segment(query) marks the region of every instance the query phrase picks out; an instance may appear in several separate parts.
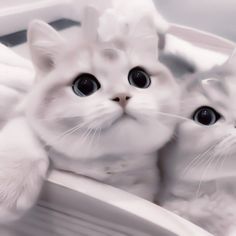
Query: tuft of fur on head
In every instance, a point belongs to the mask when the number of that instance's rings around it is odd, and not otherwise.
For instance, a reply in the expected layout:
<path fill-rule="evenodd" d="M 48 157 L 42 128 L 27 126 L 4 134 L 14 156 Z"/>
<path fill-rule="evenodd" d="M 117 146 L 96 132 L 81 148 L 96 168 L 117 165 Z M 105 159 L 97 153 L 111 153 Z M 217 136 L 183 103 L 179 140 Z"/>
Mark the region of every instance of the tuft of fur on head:
<path fill-rule="evenodd" d="M 84 157 L 97 158 L 103 155 L 131 153 L 148 153 L 157 149 L 170 139 L 177 119 L 162 113 L 176 114 L 178 110 L 179 91 L 174 79 L 166 67 L 157 61 L 158 51 L 157 45 L 158 37 L 150 21 L 145 16 L 135 26 L 118 22 L 119 27 L 124 28 L 125 32 L 121 31 L 120 35 L 111 36 L 108 41 L 99 35 L 99 14 L 96 9 L 90 7 L 86 11 L 82 32 L 77 43 L 72 45 L 60 36 L 55 30 L 45 23 L 38 21 L 32 22 L 29 28 L 28 39 L 33 62 L 37 72 L 37 82 L 28 98 L 27 117 L 38 136 L 48 145 L 58 152 L 70 158 L 77 159 Z M 101 85 L 100 89 L 91 95 L 86 97 L 77 96 L 72 89 L 73 81 L 82 73 L 89 73 L 96 77 Z M 138 66 L 147 71 L 151 78 L 151 85 L 146 89 L 140 89 L 129 84 L 128 78 L 129 70 Z M 130 98 L 126 107 L 127 116 L 123 117 L 123 109 L 111 99 L 121 93 L 128 94 Z"/>
<path fill-rule="evenodd" d="M 125 2 L 118 0 L 100 0 L 99 2 L 95 0 L 90 0 L 89 3 L 90 4 L 98 9 L 100 13 L 100 27 L 103 28 L 103 22 L 106 28 L 110 28 L 111 26 L 112 31 L 115 32 L 117 28 L 116 29 L 116 24 L 111 24 L 110 20 L 109 22 L 105 20 L 109 18 L 109 14 L 111 13 L 116 15 L 116 19 L 122 20 L 123 22 L 134 25 L 137 24 L 141 17 L 145 15 L 154 23 L 156 33 L 160 35 L 164 35 L 168 31 L 170 27 L 169 23 L 165 20 L 156 7 L 153 0 L 130 0 Z"/>

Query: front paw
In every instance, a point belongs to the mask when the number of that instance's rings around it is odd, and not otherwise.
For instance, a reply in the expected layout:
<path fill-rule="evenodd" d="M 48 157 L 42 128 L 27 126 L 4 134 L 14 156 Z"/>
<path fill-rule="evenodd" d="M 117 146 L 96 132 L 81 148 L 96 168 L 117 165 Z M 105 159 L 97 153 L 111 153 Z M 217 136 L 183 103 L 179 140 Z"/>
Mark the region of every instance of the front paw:
<path fill-rule="evenodd" d="M 13 158 L 8 155 L 4 155 L 4 158 L 0 157 L 0 219 L 0 223 L 3 223 L 15 220 L 19 218 L 25 214 L 36 202 L 40 193 L 43 183 L 46 177 L 47 172 L 49 163 L 47 158 Z M 16 152 L 16 156 L 20 154 Z M 3 154 L 0 152 L 0 156 Z"/>

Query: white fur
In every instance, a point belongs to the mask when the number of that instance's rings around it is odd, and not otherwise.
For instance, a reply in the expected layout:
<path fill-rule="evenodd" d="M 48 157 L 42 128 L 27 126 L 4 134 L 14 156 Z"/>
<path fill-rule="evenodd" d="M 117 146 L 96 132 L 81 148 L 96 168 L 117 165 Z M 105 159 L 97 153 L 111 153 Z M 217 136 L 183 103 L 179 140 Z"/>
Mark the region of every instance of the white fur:
<path fill-rule="evenodd" d="M 21 101 L 24 96 L 28 91 L 33 84 L 34 76 L 34 71 L 32 66 L 30 62 L 22 58 L 13 52 L 12 50 L 1 44 L 0 45 L 0 103 L 0 128 L 6 123 L 6 121 L 16 114 L 16 109 L 18 105 Z"/>
<path fill-rule="evenodd" d="M 155 27 L 157 33 L 161 34 L 165 34 L 169 28 L 169 23 L 160 15 L 155 6 L 153 0 L 131 0 L 127 1 L 113 0 L 100 0 L 99 2 L 95 0 L 89 0 L 89 4 L 94 6 L 100 10 L 100 24 L 99 31 L 101 32 L 104 28 L 105 33 L 104 35 L 105 37 L 107 32 L 109 35 L 111 31 L 115 31 L 116 28 L 113 28 L 114 25 L 110 22 L 105 20 L 108 14 L 115 14 L 117 18 L 128 24 L 132 24 L 134 25 L 138 23 L 140 19 L 144 16 L 148 16 L 154 23 Z M 105 22 L 107 26 L 104 26 L 101 22 Z"/>
<path fill-rule="evenodd" d="M 155 27 L 144 17 L 135 25 L 129 25 L 125 37 L 122 33 L 109 41 L 104 42 L 97 31 L 98 24 L 95 10 L 91 8 L 86 13 L 90 15 L 83 27 L 89 27 L 89 31 L 85 28 L 82 36 L 77 43 L 70 46 L 60 37 L 58 33 L 44 23 L 37 21 L 31 24 L 29 31 L 29 44 L 34 64 L 37 72 L 37 82 L 29 96 L 27 106 L 27 118 L 36 134 L 48 148 L 48 154 L 56 168 L 73 172 L 125 189 L 138 195 L 151 200 L 157 190 L 158 173 L 156 171 L 156 156 L 155 151 L 171 137 L 176 121 L 174 117 L 162 114 L 161 112 L 178 113 L 178 87 L 168 70 L 156 60 L 158 52 L 157 45 L 158 40 Z M 75 77 L 84 72 L 91 73 L 97 77 L 101 84 L 101 89 L 89 97 L 79 97 L 73 93 L 72 84 Z M 151 74 L 152 82 L 148 89 L 138 89 L 128 83 L 128 73 L 135 66 L 142 66 Z M 127 118 L 119 119 L 123 113 L 121 107 L 109 99 L 120 93 L 126 93 L 132 96 L 125 111 L 136 119 Z M 103 55 L 106 50 L 111 50 L 116 56 L 114 60 Z M 71 129 L 77 125 L 76 131 Z M 119 42 L 116 46 L 117 38 Z"/>
<path fill-rule="evenodd" d="M 0 186 L 0 199 L 1 221 L 14 219 L 20 216 L 34 204 L 39 193 L 48 168 L 48 157 L 52 159 L 52 164 L 56 168 L 77 173 L 121 188 L 145 198 L 152 200 L 157 191 L 158 173 L 156 169 L 156 150 L 170 139 L 176 122 L 175 117 L 161 113 L 177 113 L 179 92 L 177 85 L 168 70 L 157 61 L 158 53 L 158 32 L 156 23 L 149 14 L 153 10 L 152 3 L 147 1 L 147 11 L 137 0 L 133 6 L 140 10 L 140 16 L 130 23 L 130 12 L 126 12 L 127 19 L 124 21 L 117 15 L 117 11 L 102 16 L 93 8 L 86 9 L 83 24 L 83 32 L 73 41 L 67 42 L 53 29 L 48 25 L 39 21 L 34 22 L 29 26 L 28 38 L 32 59 L 36 73 L 36 83 L 31 92 L 18 109 L 21 118 L 16 118 L 5 127 L 0 137 L 3 141 L 0 151 L 3 150 L 2 163 L 4 178 Z M 79 97 L 72 91 L 72 83 L 79 74 L 84 72 L 93 73 L 101 83 L 101 89 L 89 97 Z M 128 83 L 128 72 L 135 66 L 142 66 L 151 74 L 152 84 L 148 89 L 137 89 Z M 123 113 L 121 107 L 110 99 L 119 93 L 126 93 L 132 96 L 125 111 L 135 119 L 127 118 L 119 119 Z M 117 27 L 126 30 L 122 32 L 111 33 L 109 39 L 104 39 L 103 34 L 108 26 L 102 23 L 108 17 L 118 19 Z M 111 51 L 115 56 L 115 60 L 105 56 L 106 50 Z M 124 10 L 117 2 L 117 9 Z M 71 129 L 78 125 L 76 130 Z M 164 30 L 161 25 L 160 32 Z"/>
<path fill-rule="evenodd" d="M 33 205 L 37 198 L 46 172 L 48 163 L 47 156 L 41 156 L 41 153 L 37 149 L 37 144 L 31 136 L 30 131 L 23 119 L 13 119 L 23 111 L 20 107 L 21 102 L 32 85 L 34 78 L 34 71 L 31 63 L 14 53 L 8 48 L 0 44 L 0 125 L 1 129 L 0 136 L 0 223 L 1 223 L 16 219 L 20 216 Z M 30 144 L 31 148 L 27 148 Z"/>
<path fill-rule="evenodd" d="M 0 134 L 0 156 L 1 154 L 0 163 L 0 223 L 8 222 L 10 220 L 14 220 L 22 216 L 26 211 L 30 209 L 37 199 L 47 172 L 48 166 L 48 159 L 46 153 L 40 148 L 39 143 L 33 136 L 32 132 L 24 118 L 16 118 L 9 122 L 2 130 Z"/>
<path fill-rule="evenodd" d="M 163 36 L 164 40 L 163 45 L 161 46 L 165 54 L 173 55 L 185 61 L 191 65 L 197 71 L 206 71 L 210 69 L 216 65 L 221 65 L 226 62 L 227 58 L 225 54 L 220 53 L 198 47 L 182 39 L 167 33 L 171 25 L 167 22 L 159 12 L 154 3 L 153 0 L 131 0 L 127 1 L 115 0 L 100 0 L 99 2 L 96 0 L 90 0 L 89 3 L 95 6 L 100 10 L 99 15 L 99 26 L 98 30 L 103 40 L 107 40 L 111 39 L 111 34 L 116 35 L 122 32 L 125 34 L 124 28 L 120 27 L 119 21 L 129 24 L 137 24 L 142 17 L 147 16 L 153 23 L 156 29 L 156 33 Z"/>
<path fill-rule="evenodd" d="M 231 235 L 236 222 L 236 200 L 235 183 L 236 173 L 235 169 L 236 163 L 235 155 L 236 151 L 235 146 L 236 137 L 235 122 L 236 119 L 235 112 L 236 87 L 235 54 L 224 66 L 215 68 L 211 72 L 200 73 L 190 78 L 186 78 L 186 83 L 183 90 L 181 115 L 185 118 L 179 123 L 176 134 L 178 138 L 167 145 L 162 152 L 162 156 L 161 160 L 164 179 L 160 199 L 160 203 L 167 208 L 174 211 L 199 225 L 207 230 L 217 236 L 226 236 Z M 205 126 L 195 122 L 192 118 L 194 111 L 201 106 L 209 106 L 213 108 L 223 116 L 218 122 L 211 126 Z"/>

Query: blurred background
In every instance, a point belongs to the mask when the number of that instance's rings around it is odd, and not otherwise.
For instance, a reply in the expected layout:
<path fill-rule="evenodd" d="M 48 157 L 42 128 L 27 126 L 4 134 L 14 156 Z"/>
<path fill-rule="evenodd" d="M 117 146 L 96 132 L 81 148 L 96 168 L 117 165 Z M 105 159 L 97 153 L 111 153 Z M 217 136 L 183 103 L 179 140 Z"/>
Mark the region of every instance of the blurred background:
<path fill-rule="evenodd" d="M 196 28 L 201 30 L 208 31 L 231 40 L 236 41 L 236 0 L 154 0 L 160 11 L 165 18 L 171 22 L 180 24 Z M 82 6 L 85 3 L 91 1 L 89 0 L 27 0 L 0 0 L 0 17 L 5 16 L 5 15 L 9 16 L 14 13 L 14 9 L 22 7 L 23 11 L 29 9 L 33 4 L 38 8 L 46 4 L 51 5 L 58 3 L 61 7 L 57 7 L 51 12 L 52 18 L 57 14 L 62 14 L 64 8 L 65 11 L 65 4 L 69 2 L 75 2 L 78 7 Z M 1 19 L 0 28 L 1 32 L 5 27 L 4 31 L 7 33 L 8 32 L 7 28 L 9 28 L 8 21 L 2 21 Z M 24 20 L 24 16 L 19 17 L 13 21 L 11 25 L 17 27 Z M 96 0 L 97 4 L 104 0 Z M 27 9 L 24 10 L 24 8 L 27 4 Z"/>
<path fill-rule="evenodd" d="M 215 51 L 219 48 L 228 54 L 232 51 L 232 45 L 229 47 L 225 45 L 231 42 L 226 42 L 223 38 L 236 42 L 236 0 L 153 0 L 159 11 L 169 22 L 190 27 L 194 29 L 186 29 L 182 27 L 172 27 L 171 33 L 183 39 L 191 42 L 198 46 L 210 48 Z M 93 2 L 100 7 L 110 0 L 0 0 L 0 42 L 10 47 L 14 47 L 14 50 L 25 57 L 29 57 L 26 42 L 26 30 L 30 22 L 34 19 L 41 19 L 49 23 L 66 37 L 70 40 L 72 35 L 74 26 L 78 25 L 81 20 L 81 11 L 84 5 Z M 223 37 L 221 39 L 208 34 L 209 33 Z M 194 30 L 197 29 L 207 32 L 207 34 Z M 129 0 L 119 0 L 124 2 Z"/>
<path fill-rule="evenodd" d="M 236 0 L 154 0 L 159 10 L 167 20 L 173 23 L 177 23 L 213 33 L 231 40 L 236 41 Z"/>

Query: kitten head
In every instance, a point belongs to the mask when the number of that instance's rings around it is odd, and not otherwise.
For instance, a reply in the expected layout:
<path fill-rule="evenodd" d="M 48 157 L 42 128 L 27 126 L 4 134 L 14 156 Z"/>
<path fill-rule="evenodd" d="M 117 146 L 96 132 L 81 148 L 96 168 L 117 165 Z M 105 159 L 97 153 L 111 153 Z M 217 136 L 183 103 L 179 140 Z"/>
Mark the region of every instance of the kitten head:
<path fill-rule="evenodd" d="M 144 18 L 136 26 L 123 25 L 120 36 L 110 37 L 109 41 L 104 41 L 98 34 L 98 15 L 96 11 L 90 8 L 87 12 L 80 35 L 76 35 L 76 42 L 67 41 L 48 25 L 37 20 L 31 24 L 28 33 L 29 45 L 34 65 L 37 72 L 36 83 L 28 99 L 27 115 L 33 127 L 41 139 L 47 144 L 61 153 L 65 153 L 68 157 L 75 158 L 79 156 L 95 157 L 108 154 L 143 153 L 153 151 L 164 144 L 171 136 L 176 122 L 173 117 L 165 116 L 161 113 L 176 113 L 178 109 L 178 87 L 168 70 L 161 64 L 157 60 L 158 49 L 157 44 L 158 39 L 151 23 Z"/>
<path fill-rule="evenodd" d="M 163 160 L 165 171 L 169 177 L 186 181 L 195 181 L 200 182 L 236 176 L 235 166 L 236 167 L 236 102 L 236 54 L 235 54 L 222 66 L 215 67 L 211 71 L 196 74 L 191 77 L 186 78 L 185 85 L 183 91 L 181 105 L 181 115 L 185 118 L 179 124 L 177 128 L 177 139 L 166 146 L 162 152 Z"/>

